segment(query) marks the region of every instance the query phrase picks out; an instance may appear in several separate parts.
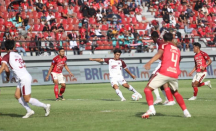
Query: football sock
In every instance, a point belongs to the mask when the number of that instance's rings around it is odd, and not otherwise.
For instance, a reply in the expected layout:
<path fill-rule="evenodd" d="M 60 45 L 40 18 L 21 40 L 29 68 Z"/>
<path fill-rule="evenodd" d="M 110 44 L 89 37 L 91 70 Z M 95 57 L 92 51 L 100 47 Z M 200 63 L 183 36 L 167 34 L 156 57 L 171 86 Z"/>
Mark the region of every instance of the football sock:
<path fill-rule="evenodd" d="M 138 93 L 130 84 L 128 89 L 130 89 L 128 90 L 135 92 L 133 93 Z"/>
<path fill-rule="evenodd" d="M 65 91 L 65 88 L 67 87 L 63 86 L 62 86 L 60 90 L 60 95 L 59 93 L 60 97 Z"/>
<path fill-rule="evenodd" d="M 121 99 L 125 99 L 122 94 L 122 92 L 118 89 L 115 90 L 117 94 Z"/>
<path fill-rule="evenodd" d="M 177 102 L 183 111 L 186 109 L 187 109 L 184 101 L 181 95 L 177 92 L 174 93 L 174 97 L 175 97 Z"/>
<path fill-rule="evenodd" d="M 46 104 L 43 103 L 34 98 L 30 98 L 29 103 L 35 106 L 46 108 L 47 107 Z"/>
<path fill-rule="evenodd" d="M 159 92 L 159 90 L 158 89 L 154 89 L 154 94 L 155 92 L 156 99 L 161 99 Z"/>
<path fill-rule="evenodd" d="M 168 100 L 170 101 L 174 101 L 170 88 L 165 88 L 164 90 L 166 94 Z"/>
<path fill-rule="evenodd" d="M 144 91 L 146 98 L 146 100 L 149 106 L 153 105 L 153 97 L 152 92 L 149 88 L 145 88 Z"/>
<path fill-rule="evenodd" d="M 193 87 L 194 91 L 194 95 L 196 98 L 198 91 L 198 87 Z"/>
<path fill-rule="evenodd" d="M 55 85 L 54 88 L 54 93 L 56 98 L 58 98 L 58 92 L 59 88 L 58 90 L 58 85 Z"/>
<path fill-rule="evenodd" d="M 168 100 L 167 97 L 166 92 L 163 90 L 161 90 L 166 100 Z"/>
<path fill-rule="evenodd" d="M 31 109 L 27 103 L 25 101 L 23 97 L 20 97 L 18 100 L 19 103 L 25 108 L 28 113 L 29 111 L 30 113 Z"/>
<path fill-rule="evenodd" d="M 208 85 L 208 82 L 203 82 L 199 84 L 198 87 L 205 86 L 203 85 Z"/>

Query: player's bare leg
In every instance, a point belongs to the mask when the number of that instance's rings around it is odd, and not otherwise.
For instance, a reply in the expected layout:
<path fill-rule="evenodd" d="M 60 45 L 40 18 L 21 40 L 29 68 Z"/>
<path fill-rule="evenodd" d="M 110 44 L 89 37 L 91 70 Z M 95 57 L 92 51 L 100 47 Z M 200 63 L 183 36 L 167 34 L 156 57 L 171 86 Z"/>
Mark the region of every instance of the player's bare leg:
<path fill-rule="evenodd" d="M 168 85 L 168 83 L 164 84 L 162 88 L 163 88 L 163 91 L 162 91 L 164 95 L 168 101 L 168 102 L 163 105 L 169 106 L 172 105 L 176 104 L 175 103 L 175 102 L 170 89 Z"/>
<path fill-rule="evenodd" d="M 66 88 L 66 84 L 65 83 L 61 83 L 61 87 L 60 92 L 58 96 L 60 98 L 63 100 L 65 100 L 62 94 L 64 93 Z"/>
<path fill-rule="evenodd" d="M 113 86 L 113 90 L 114 88 L 117 94 L 121 99 L 121 101 L 126 101 L 126 100 L 123 96 L 121 91 L 119 89 L 118 85 L 114 84 Z"/>
<path fill-rule="evenodd" d="M 154 104 L 155 105 L 162 103 L 162 98 L 160 96 L 159 91 L 160 90 L 156 89 L 155 88 L 154 93 L 156 97 L 156 101 L 155 99 Z M 151 74 L 151 75 L 148 81 L 150 81 L 153 77 L 155 74 Z"/>
<path fill-rule="evenodd" d="M 185 103 L 182 96 L 179 94 L 177 90 L 173 92 L 172 92 L 177 102 L 181 108 L 185 117 L 191 117 L 190 113 L 189 112 L 186 107 Z"/>
<path fill-rule="evenodd" d="M 26 102 L 32 104 L 32 105 L 44 108 L 45 112 L 45 116 L 48 116 L 50 113 L 50 106 L 52 105 L 48 104 L 45 104 L 34 98 L 31 98 L 31 94 L 27 95 L 24 95 L 23 97 L 25 101 Z"/>
<path fill-rule="evenodd" d="M 140 99 L 141 97 L 142 99 L 142 95 L 138 92 L 130 85 L 128 83 L 124 83 L 123 85 L 122 83 L 122 86 L 133 92 L 138 94 Z"/>
<path fill-rule="evenodd" d="M 58 97 L 59 92 L 58 85 L 59 87 L 58 82 L 58 80 L 56 79 L 53 80 L 54 86 L 54 92 L 56 99 L 56 101 L 59 101 L 59 97 L 58 99 L 59 95 Z"/>
<path fill-rule="evenodd" d="M 209 79 L 208 81 L 200 83 L 199 83 L 198 87 L 200 87 L 206 85 L 211 89 L 212 89 L 211 82 Z"/>
<path fill-rule="evenodd" d="M 142 118 L 147 118 L 151 115 L 155 115 L 156 113 L 156 111 L 154 107 L 153 102 L 154 98 L 153 97 L 152 92 L 154 89 L 148 86 L 146 87 L 145 87 L 144 91 L 146 98 L 146 100 L 148 104 L 149 108 L 146 113 L 145 112 L 142 116 Z"/>
<path fill-rule="evenodd" d="M 25 108 L 27 112 L 25 116 L 21 117 L 24 118 L 28 118 L 35 113 L 33 112 L 35 111 L 31 110 L 31 109 L 27 103 L 25 101 L 21 94 L 21 92 L 20 88 L 16 88 L 15 95 L 14 94 L 15 97 L 21 105 Z"/>

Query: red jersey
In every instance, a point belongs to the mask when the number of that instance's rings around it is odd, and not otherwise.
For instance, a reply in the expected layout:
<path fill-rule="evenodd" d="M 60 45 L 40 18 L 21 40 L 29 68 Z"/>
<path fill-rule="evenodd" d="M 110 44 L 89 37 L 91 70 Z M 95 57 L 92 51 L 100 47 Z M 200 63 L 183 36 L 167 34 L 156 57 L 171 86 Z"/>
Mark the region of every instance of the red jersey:
<path fill-rule="evenodd" d="M 181 72 L 179 67 L 180 57 L 181 54 L 179 49 L 171 43 L 165 43 L 167 44 L 162 44 L 160 48 L 163 50 L 163 54 L 161 58 L 161 66 L 158 72 L 163 75 L 170 77 L 175 78 L 177 79 L 180 73 Z"/>
<path fill-rule="evenodd" d="M 196 72 L 202 72 L 206 72 L 206 68 L 204 71 L 200 71 L 202 70 L 200 68 L 204 66 L 206 66 L 206 60 L 209 60 L 210 58 L 208 54 L 202 51 L 201 51 L 195 55 L 194 58 L 196 70 Z"/>
<path fill-rule="evenodd" d="M 62 70 L 65 65 L 66 65 L 67 58 L 65 55 L 62 59 L 59 55 L 53 58 L 52 66 L 53 65 L 54 66 L 52 70 L 52 72 L 57 73 L 62 73 Z"/>
<path fill-rule="evenodd" d="M 0 55 L 0 64 L 1 66 L 2 57 Z"/>
<path fill-rule="evenodd" d="M 163 39 L 158 38 L 157 43 L 156 43 L 158 47 L 158 50 L 163 48 L 162 47 L 161 45 L 166 43 L 164 42 Z"/>

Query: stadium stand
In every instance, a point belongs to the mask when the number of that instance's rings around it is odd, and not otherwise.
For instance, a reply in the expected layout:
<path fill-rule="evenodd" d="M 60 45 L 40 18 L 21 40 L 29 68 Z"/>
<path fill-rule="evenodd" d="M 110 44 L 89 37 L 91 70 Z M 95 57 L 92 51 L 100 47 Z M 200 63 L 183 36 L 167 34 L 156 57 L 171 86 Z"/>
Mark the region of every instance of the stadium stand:
<path fill-rule="evenodd" d="M 199 41 L 202 45 L 202 47 L 207 47 L 214 48 L 216 44 L 216 0 L 189 0 L 165 0 L 161 1 L 153 0 L 142 0 L 128 1 L 122 0 L 118 1 L 112 0 L 33 0 L 0 0 L 0 38 L 2 51 L 4 51 L 4 40 L 9 39 L 15 39 L 17 51 L 26 53 L 34 51 L 38 55 L 47 55 L 43 52 L 48 52 L 49 55 L 59 49 L 58 48 L 63 46 L 67 51 L 71 51 L 74 55 L 83 52 L 83 54 L 94 54 L 96 51 L 102 53 L 109 53 L 116 48 L 122 48 L 126 53 L 137 52 L 152 52 L 156 47 L 150 38 L 151 31 L 157 31 L 161 36 L 167 31 L 172 32 L 178 43 L 178 47 L 183 51 L 193 51 L 191 46 L 194 41 Z M 123 36 L 119 35 L 123 32 Z"/>

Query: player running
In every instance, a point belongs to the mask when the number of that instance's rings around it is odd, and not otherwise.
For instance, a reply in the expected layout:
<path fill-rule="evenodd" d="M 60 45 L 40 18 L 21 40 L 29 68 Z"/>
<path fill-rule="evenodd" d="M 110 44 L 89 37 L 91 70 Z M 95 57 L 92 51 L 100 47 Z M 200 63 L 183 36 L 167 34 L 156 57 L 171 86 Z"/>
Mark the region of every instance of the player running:
<path fill-rule="evenodd" d="M 0 75 L 3 71 L 3 70 L 7 68 L 7 64 L 10 65 L 11 68 L 14 72 L 17 77 L 20 81 L 20 84 L 16 90 L 15 95 L 19 102 L 27 111 L 27 114 L 22 118 L 27 118 L 34 114 L 34 111 L 29 107 L 27 103 L 29 103 L 35 106 L 42 107 L 45 109 L 45 116 L 48 116 L 50 113 L 50 104 L 45 104 L 41 102 L 34 98 L 31 98 L 31 85 L 32 77 L 26 69 L 25 64 L 21 56 L 13 51 L 14 49 L 14 43 L 16 43 L 12 40 L 7 40 L 5 43 L 6 51 L 7 49 L 7 53 L 2 59 L 1 65 L 2 63 L 2 65 L 0 69 Z M 7 75 L 7 79 L 9 82 L 9 75 Z"/>
<path fill-rule="evenodd" d="M 139 93 L 130 85 L 125 81 L 122 75 L 122 68 L 134 79 L 137 77 L 131 73 L 128 69 L 124 61 L 120 59 L 120 57 L 121 53 L 122 53 L 120 49 L 115 49 L 114 52 L 114 57 L 113 59 L 109 58 L 99 59 L 89 59 L 90 61 L 105 62 L 108 64 L 109 64 L 109 76 L 111 85 L 115 90 L 117 94 L 121 99 L 121 101 L 126 101 L 122 93 L 119 89 L 119 87 L 118 83 L 124 87 L 128 89 L 133 92 L 138 94 L 141 99 L 142 97 L 143 96 Z"/>
<path fill-rule="evenodd" d="M 190 75 L 191 77 L 195 70 L 197 73 L 194 77 L 192 81 L 192 86 L 194 90 L 194 96 L 187 100 L 195 100 L 197 99 L 198 87 L 200 87 L 206 85 L 211 89 L 212 88 L 211 83 L 209 80 L 206 82 L 202 82 L 205 78 L 207 76 L 207 72 L 206 67 L 210 65 L 212 62 L 212 61 L 208 55 L 208 54 L 200 50 L 201 46 L 199 42 L 198 44 L 197 42 L 193 44 L 193 48 L 195 54 L 196 53 L 194 57 L 195 65 L 195 66 L 191 72 L 189 73 L 189 77 Z M 207 60 L 207 64 L 206 62 Z"/>
<path fill-rule="evenodd" d="M 62 100 L 65 100 L 62 94 L 66 91 L 65 90 L 66 86 L 64 77 L 62 73 L 62 70 L 64 66 L 65 68 L 69 73 L 72 77 L 74 76 L 70 71 L 67 65 L 66 60 L 67 62 L 67 57 L 65 56 L 65 52 L 64 48 L 60 48 L 59 51 L 59 55 L 58 55 L 55 57 L 54 57 L 52 62 L 50 68 L 46 77 L 46 81 L 48 81 L 49 77 L 50 73 L 51 74 L 54 84 L 54 93 L 56 98 L 56 102 L 57 100 L 58 102 L 60 97 Z M 59 92 L 58 85 L 60 82 L 61 86 L 60 93 Z"/>
<path fill-rule="evenodd" d="M 166 92 L 164 92 L 170 89 L 170 88 L 166 88 L 167 87 L 168 87 L 168 84 L 167 83 L 162 86 L 160 88 L 166 99 L 164 103 L 162 104 L 167 105 L 174 105 L 175 103 L 175 102 L 172 96 L 171 96 L 169 100 L 168 100 L 166 96 Z M 156 42 L 158 51 L 159 49 L 158 47 L 160 46 L 161 48 L 160 44 L 161 45 L 166 43 L 162 40 L 164 39 L 160 39 L 159 36 L 158 32 L 154 31 L 151 33 L 151 37 L 153 40 L 155 44 Z M 156 98 L 155 102 L 154 100 L 154 105 L 161 103 L 162 103 L 162 100 L 160 96 L 159 91 L 160 90 L 156 89 L 154 91 Z M 152 73 L 152 74 L 149 79 L 150 82 L 151 79 L 157 72 L 161 66 L 161 62 L 159 59 L 158 65 Z M 164 88 L 165 86 L 165 90 L 166 89 L 165 91 Z"/>
<path fill-rule="evenodd" d="M 178 77 L 180 73 L 179 63 L 180 61 L 180 50 L 172 43 L 171 43 L 173 39 L 173 35 L 170 33 L 166 33 L 163 37 L 166 44 L 160 45 L 160 49 L 156 55 L 145 65 L 145 69 L 148 70 L 151 68 L 151 64 L 157 60 L 161 58 L 161 66 L 157 74 L 151 79 L 147 85 L 144 90 L 144 92 L 146 96 L 146 100 L 149 106 L 149 110 L 141 116 L 143 117 L 141 118 L 148 118 L 150 114 L 151 115 L 155 115 L 156 113 L 156 111 L 153 104 L 153 97 L 152 92 L 153 90 L 158 88 L 166 83 L 169 83 L 170 87 L 172 88 L 174 97 L 175 97 L 177 102 L 182 109 L 185 117 L 191 117 L 191 116 L 187 109 L 183 99 L 181 95 L 178 92 Z M 169 97 L 172 95 L 171 91 L 166 91 L 166 96 Z M 167 86 L 165 89 L 168 88 Z"/>

